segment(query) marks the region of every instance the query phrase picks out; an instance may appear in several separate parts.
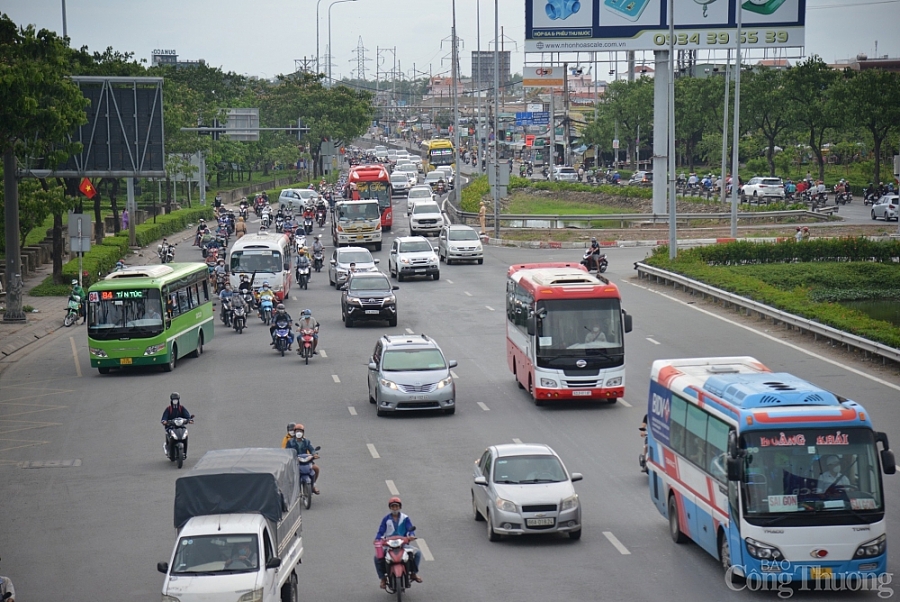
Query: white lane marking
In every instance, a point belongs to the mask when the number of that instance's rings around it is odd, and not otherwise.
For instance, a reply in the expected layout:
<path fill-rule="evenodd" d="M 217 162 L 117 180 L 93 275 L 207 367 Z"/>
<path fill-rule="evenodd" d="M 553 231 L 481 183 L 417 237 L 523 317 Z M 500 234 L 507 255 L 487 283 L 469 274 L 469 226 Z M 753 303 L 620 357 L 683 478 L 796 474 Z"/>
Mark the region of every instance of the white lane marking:
<path fill-rule="evenodd" d="M 445 278 L 445 282 L 450 284 L 454 284 L 452 280 L 446 279 Z"/>
<path fill-rule="evenodd" d="M 622 555 L 630 555 L 630 551 L 618 540 L 612 532 L 607 531 L 603 531 L 603 534 Z"/>
<path fill-rule="evenodd" d="M 379 459 L 380 457 L 374 445 L 372 444 L 367 444 L 367 447 L 373 459 Z"/>
<path fill-rule="evenodd" d="M 470 292 L 466 291 L 464 292 L 467 296 L 471 297 L 473 296 Z"/>
<path fill-rule="evenodd" d="M 321 349 L 317 349 L 318 355 L 323 358 L 327 358 L 328 357 L 325 351 Z"/>
<path fill-rule="evenodd" d="M 521 439 L 518 438 L 514 438 L 512 439 L 513 443 L 518 444 L 522 444 L 522 443 Z"/>
<path fill-rule="evenodd" d="M 485 307 L 490 311 L 495 311 L 495 309 L 491 307 L 486 305 Z"/>
<path fill-rule="evenodd" d="M 357 415 L 357 412 L 355 408 L 356 407 L 350 406 L 348 408 L 350 415 L 355 416 Z"/>
<path fill-rule="evenodd" d="M 633 407 L 632 404 L 631 404 L 625 400 L 620 398 L 617 402 L 624 406 L 629 408 Z"/>
<path fill-rule="evenodd" d="M 434 557 L 433 557 L 427 544 L 424 539 L 416 538 L 416 543 L 421 551 L 422 552 L 422 556 L 425 561 L 434 561 Z"/>
<path fill-rule="evenodd" d="M 483 402 L 478 401 L 477 404 L 482 409 L 485 411 L 490 411 L 489 407 Z"/>
<path fill-rule="evenodd" d="M 341 382 L 339 376 L 333 373 L 332 378 L 334 382 L 335 383 L 339 383 Z"/>
<path fill-rule="evenodd" d="M 390 494 L 394 496 L 399 496 L 399 491 L 396 486 L 393 480 L 386 480 L 385 482 Z"/>
<path fill-rule="evenodd" d="M 298 299 L 298 297 L 297 296 L 292 296 L 291 298 L 293 301 L 297 301 Z"/>
<path fill-rule="evenodd" d="M 661 343 L 650 337 L 646 337 L 646 340 L 656 345 L 660 345 Z"/>
<path fill-rule="evenodd" d="M 406 332 L 411 335 L 414 334 L 415 334 L 413 330 L 409 328 L 406 328 Z"/>
<path fill-rule="evenodd" d="M 69 337 L 71 345 L 75 366 L 77 377 L 82 377 L 82 374 L 80 364 L 78 358 L 76 345 L 73 337 Z"/>
<path fill-rule="evenodd" d="M 451 370 L 450 371 L 451 376 L 455 379 L 459 379 L 458 373 L 457 375 L 455 372 L 456 371 Z"/>
<path fill-rule="evenodd" d="M 831 359 L 755 329 L 755 328 L 736 322 L 724 316 L 721 316 L 666 294 L 626 280 L 628 284 L 658 295 L 714 318 L 743 329 L 812 357 L 848 371 L 856 375 L 898 391 L 900 391 L 900 386 L 884 380 L 857 369 L 848 366 L 844 363 Z"/>

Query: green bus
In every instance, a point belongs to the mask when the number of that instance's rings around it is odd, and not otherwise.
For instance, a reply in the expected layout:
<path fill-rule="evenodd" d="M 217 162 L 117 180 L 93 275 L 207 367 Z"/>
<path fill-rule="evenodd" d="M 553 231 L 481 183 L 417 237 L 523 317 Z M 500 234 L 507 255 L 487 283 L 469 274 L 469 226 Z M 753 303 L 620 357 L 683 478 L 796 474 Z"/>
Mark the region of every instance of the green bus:
<path fill-rule="evenodd" d="M 176 367 L 178 359 L 187 355 L 198 357 L 202 354 L 204 344 L 213 339 L 214 329 L 213 293 L 206 263 L 172 263 L 163 265 L 131 266 L 112 273 L 88 289 L 87 321 L 88 341 L 91 363 L 102 374 L 108 374 L 111 368 L 158 365 L 168 372 Z"/>

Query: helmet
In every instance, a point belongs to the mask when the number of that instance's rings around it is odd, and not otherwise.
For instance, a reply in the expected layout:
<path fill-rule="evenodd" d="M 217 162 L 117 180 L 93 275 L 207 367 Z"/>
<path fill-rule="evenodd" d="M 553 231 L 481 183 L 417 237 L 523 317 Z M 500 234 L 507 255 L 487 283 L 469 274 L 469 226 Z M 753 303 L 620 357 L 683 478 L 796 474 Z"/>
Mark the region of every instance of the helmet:
<path fill-rule="evenodd" d="M 396 496 L 390 498 L 388 503 L 389 507 L 394 503 L 398 504 L 402 509 L 402 502 L 400 498 Z"/>
<path fill-rule="evenodd" d="M 591 240 L 592 244 L 594 242 L 597 242 L 597 239 L 594 237 L 592 237 Z"/>
<path fill-rule="evenodd" d="M 78 280 L 77 279 L 73 279 L 71 283 L 74 286 L 78 284 Z"/>
<path fill-rule="evenodd" d="M 294 430 L 297 431 L 305 431 L 305 429 L 304 425 L 300 423 L 296 423 L 294 426 Z"/>
<path fill-rule="evenodd" d="M 270 287 L 270 283 L 268 281 L 264 281 L 262 286 L 265 287 Z"/>
<path fill-rule="evenodd" d="M 301 247 L 298 252 L 301 256 L 306 254 L 306 251 L 305 247 Z"/>
<path fill-rule="evenodd" d="M 321 237 L 321 235 L 315 235 L 315 240 L 319 240 Z"/>
<path fill-rule="evenodd" d="M 244 281 L 249 279 L 249 278 L 246 274 L 242 274 L 240 277 L 241 280 Z"/>
<path fill-rule="evenodd" d="M 311 317 L 311 310 L 309 309 L 305 309 L 301 311 L 301 316 L 306 317 Z"/>
<path fill-rule="evenodd" d="M 205 223 L 205 219 L 204 218 L 200 218 L 199 221 L 199 223 Z"/>
<path fill-rule="evenodd" d="M 170 396 L 170 405 L 175 406 L 176 406 L 180 405 L 180 397 L 179 393 L 175 392 L 173 392 Z"/>
<path fill-rule="evenodd" d="M 277 311 L 279 312 L 283 312 L 285 311 L 285 307 L 283 303 L 279 303 L 276 308 Z"/>
<path fill-rule="evenodd" d="M 291 422 L 287 424 L 287 431 L 288 433 L 292 433 L 295 429 L 295 423 Z"/>

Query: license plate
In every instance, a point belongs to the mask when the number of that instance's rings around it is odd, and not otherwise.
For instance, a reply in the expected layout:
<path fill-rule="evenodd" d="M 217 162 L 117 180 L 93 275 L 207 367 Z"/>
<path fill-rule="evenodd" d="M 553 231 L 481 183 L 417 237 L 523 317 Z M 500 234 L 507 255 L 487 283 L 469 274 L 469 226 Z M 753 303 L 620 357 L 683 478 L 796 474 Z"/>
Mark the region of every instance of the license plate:
<path fill-rule="evenodd" d="M 410 399 L 415 401 L 420 400 L 425 400 L 427 396 L 423 395 L 414 395 L 409 397 L 411 398 Z"/>
<path fill-rule="evenodd" d="M 417 269 L 416 268 L 415 273 L 423 273 L 427 271 L 424 269 Z"/>
<path fill-rule="evenodd" d="M 590 396 L 592 395 L 592 391 L 588 391 L 576 390 L 578 391 L 573 391 L 572 394 L 574 396 Z"/>
<path fill-rule="evenodd" d="M 832 568 L 828 567 L 823 567 L 811 566 L 810 569 L 810 579 L 832 579 Z"/>
<path fill-rule="evenodd" d="M 526 519 L 526 525 L 530 527 L 541 526 L 550 526 L 554 525 L 555 519 L 553 518 L 538 518 L 536 519 Z"/>
<path fill-rule="evenodd" d="M 362 235 L 358 235 L 354 238 L 356 238 L 356 240 L 361 240 L 365 237 Z"/>
<path fill-rule="evenodd" d="M 134 362 L 132 362 L 132 358 L 121 358 L 120 361 L 120 365 L 130 365 Z"/>
<path fill-rule="evenodd" d="M 380 313 L 379 310 L 365 310 L 365 314 L 370 315 L 376 315 Z"/>

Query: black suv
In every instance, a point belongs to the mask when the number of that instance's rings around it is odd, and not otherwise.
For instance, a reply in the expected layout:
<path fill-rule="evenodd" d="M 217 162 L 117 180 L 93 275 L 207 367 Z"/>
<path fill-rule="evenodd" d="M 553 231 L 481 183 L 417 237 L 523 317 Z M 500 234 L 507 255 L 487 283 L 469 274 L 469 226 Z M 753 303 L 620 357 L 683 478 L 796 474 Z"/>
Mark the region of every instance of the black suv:
<path fill-rule="evenodd" d="M 341 288 L 342 292 L 341 305 L 342 320 L 347 328 L 351 328 L 356 321 L 373 320 L 386 321 L 392 327 L 397 325 L 397 308 L 396 297 L 392 291 L 398 290 L 399 286 L 393 286 L 387 276 L 379 272 L 353 273 L 350 278 Z"/>

